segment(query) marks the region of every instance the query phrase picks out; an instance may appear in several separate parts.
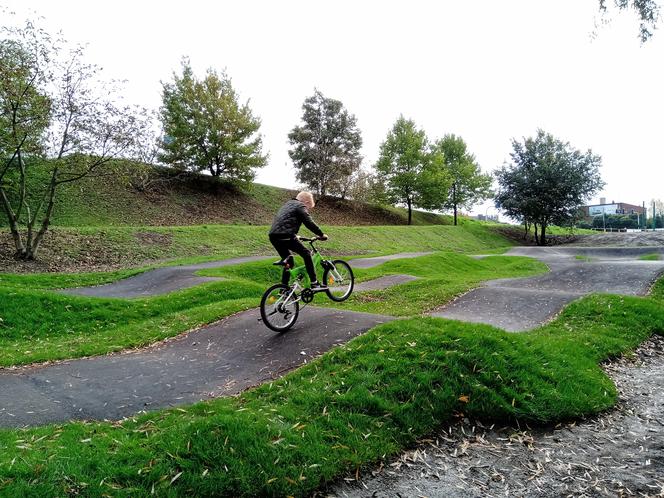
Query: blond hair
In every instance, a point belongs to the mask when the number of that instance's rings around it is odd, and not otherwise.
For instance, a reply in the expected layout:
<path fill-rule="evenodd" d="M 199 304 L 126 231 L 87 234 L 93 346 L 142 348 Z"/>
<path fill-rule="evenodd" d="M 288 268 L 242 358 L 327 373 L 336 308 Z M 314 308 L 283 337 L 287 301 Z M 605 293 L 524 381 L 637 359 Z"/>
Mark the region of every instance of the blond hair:
<path fill-rule="evenodd" d="M 307 191 L 302 191 L 297 194 L 296 199 L 304 204 L 310 209 L 312 209 L 315 205 L 314 199 L 312 193 Z"/>

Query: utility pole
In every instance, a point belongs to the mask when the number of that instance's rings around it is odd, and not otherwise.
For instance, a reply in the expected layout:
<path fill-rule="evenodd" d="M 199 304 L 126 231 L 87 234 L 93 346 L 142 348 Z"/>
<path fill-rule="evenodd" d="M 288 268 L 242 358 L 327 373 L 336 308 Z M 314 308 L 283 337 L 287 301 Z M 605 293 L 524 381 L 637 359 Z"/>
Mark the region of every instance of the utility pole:
<path fill-rule="evenodd" d="M 653 199 L 653 220 L 652 224 L 653 230 L 654 232 L 656 229 L 656 215 L 655 202 Z"/>
<path fill-rule="evenodd" d="M 606 232 L 606 226 L 605 217 L 605 213 L 603 209 L 602 213 L 603 221 L 603 231 Z"/>

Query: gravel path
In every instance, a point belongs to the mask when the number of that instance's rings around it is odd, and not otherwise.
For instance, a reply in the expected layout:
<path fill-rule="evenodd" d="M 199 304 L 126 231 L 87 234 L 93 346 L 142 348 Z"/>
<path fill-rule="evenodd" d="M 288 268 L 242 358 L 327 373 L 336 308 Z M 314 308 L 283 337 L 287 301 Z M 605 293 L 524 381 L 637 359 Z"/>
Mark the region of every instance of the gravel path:
<path fill-rule="evenodd" d="M 605 365 L 606 372 L 615 382 L 619 391 L 619 403 L 614 410 L 587 420 L 559 425 L 547 430 L 531 430 L 527 428 L 488 428 L 466 419 L 435 434 L 398 458 L 360 476 L 359 481 L 350 476 L 320 495 L 332 497 L 531 497 L 591 497 L 664 496 L 664 338 L 655 336 L 640 347 L 632 358 L 622 358 Z"/>

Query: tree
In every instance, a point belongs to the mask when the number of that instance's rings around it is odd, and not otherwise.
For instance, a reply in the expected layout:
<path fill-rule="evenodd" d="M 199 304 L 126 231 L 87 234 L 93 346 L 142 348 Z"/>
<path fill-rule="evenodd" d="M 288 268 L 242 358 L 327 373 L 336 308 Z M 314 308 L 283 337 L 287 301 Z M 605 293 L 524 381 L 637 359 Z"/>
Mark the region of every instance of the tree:
<path fill-rule="evenodd" d="M 563 142 L 539 129 L 536 138 L 525 138 L 522 144 L 513 138 L 512 163 L 505 165 L 495 173 L 499 187 L 495 198 L 496 206 L 506 212 L 509 216 L 534 225 L 535 229 L 535 237 L 538 245 L 546 245 L 546 228 L 551 224 L 562 224 L 576 216 L 581 205 L 604 185 L 599 172 L 601 158 L 589 150 L 585 153 L 573 149 L 568 142 Z"/>
<path fill-rule="evenodd" d="M 475 204 L 483 201 L 491 196 L 492 177 L 488 174 L 483 174 L 473 155 L 467 151 L 467 146 L 463 139 L 452 134 L 448 134 L 434 144 L 432 148 L 435 152 L 441 154 L 444 168 L 449 178 L 449 187 L 442 195 L 439 202 L 443 209 L 452 209 L 454 216 L 454 225 L 457 226 L 457 215 L 459 208 L 469 209 Z"/>
<path fill-rule="evenodd" d="M 314 95 L 305 99 L 303 106 L 302 126 L 295 126 L 288 136 L 292 149 L 288 152 L 295 165 L 297 179 L 320 195 L 335 194 L 344 197 L 349 178 L 358 170 L 362 160 L 360 153 L 362 142 L 361 133 L 357 126 L 356 118 L 346 110 L 340 101 L 325 97 L 319 90 L 315 89 Z"/>
<path fill-rule="evenodd" d="M 613 0 L 613 4 L 620 10 L 626 10 L 630 9 L 635 11 L 640 21 L 639 34 L 642 44 L 651 38 L 659 20 L 659 4 L 654 0 Z M 607 0 L 599 0 L 600 11 L 607 12 Z"/>
<path fill-rule="evenodd" d="M 378 175 L 374 172 L 360 167 L 347 181 L 344 185 L 345 189 L 345 194 L 353 200 L 368 203 L 382 203 L 386 202 L 385 195 L 385 186 Z"/>
<path fill-rule="evenodd" d="M 173 74 L 173 83 L 162 83 L 162 105 L 160 115 L 163 128 L 163 137 L 159 145 L 163 152 L 158 156 L 160 160 L 179 169 L 195 171 L 208 171 L 211 175 L 232 181 L 247 182 L 254 178 L 254 169 L 265 165 L 267 157 L 261 154 L 262 138 L 258 133 L 261 121 L 253 115 L 248 102 L 241 106 L 228 76 L 222 72 L 220 76 L 212 69 L 208 69 L 204 78 L 200 81 L 194 75 L 188 58 L 183 58 L 182 63 L 182 75 Z"/>
<path fill-rule="evenodd" d="M 2 29 L 3 38 L 0 42 L 0 184 L 0 203 L 8 221 L 15 247 L 15 258 L 27 260 L 35 259 L 42 241 L 49 227 L 59 186 L 65 183 L 75 182 L 98 170 L 112 159 L 130 153 L 136 136 L 142 133 L 145 123 L 127 106 L 121 108 L 107 99 L 113 92 L 95 79 L 97 68 L 82 62 L 82 48 L 76 47 L 65 50 L 63 41 L 56 40 L 29 20 L 23 28 L 9 27 Z"/>
<path fill-rule="evenodd" d="M 380 147 L 379 158 L 375 166 L 378 173 L 384 177 L 387 198 L 390 202 L 407 204 L 408 212 L 408 224 L 412 224 L 412 210 L 413 206 L 419 205 L 423 184 L 422 174 L 426 169 L 431 158 L 427 151 L 427 139 L 424 131 L 418 129 L 413 121 L 400 116 Z"/>

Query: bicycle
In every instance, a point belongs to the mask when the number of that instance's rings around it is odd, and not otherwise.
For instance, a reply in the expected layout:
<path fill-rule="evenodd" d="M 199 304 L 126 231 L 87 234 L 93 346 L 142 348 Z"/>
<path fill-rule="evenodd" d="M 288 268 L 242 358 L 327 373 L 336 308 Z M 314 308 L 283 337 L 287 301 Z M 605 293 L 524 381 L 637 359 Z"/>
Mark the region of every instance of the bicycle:
<path fill-rule="evenodd" d="M 282 283 L 273 285 L 266 290 L 262 297 L 260 307 L 261 319 L 266 326 L 275 332 L 284 332 L 290 329 L 295 323 L 299 315 L 300 301 L 306 305 L 312 302 L 317 293 L 325 292 L 330 299 L 337 302 L 345 301 L 351 295 L 354 285 L 354 276 L 350 265 L 342 260 L 325 260 L 313 244 L 321 238 L 317 237 L 310 238 L 299 237 L 300 241 L 308 242 L 312 249 L 312 257 L 315 267 L 319 266 L 323 267 L 323 277 L 324 287 L 313 289 L 303 286 L 302 282 L 307 276 L 305 265 L 290 267 L 287 259 L 273 263 L 273 265 L 284 267 L 285 271 L 289 272 L 289 286 Z"/>

